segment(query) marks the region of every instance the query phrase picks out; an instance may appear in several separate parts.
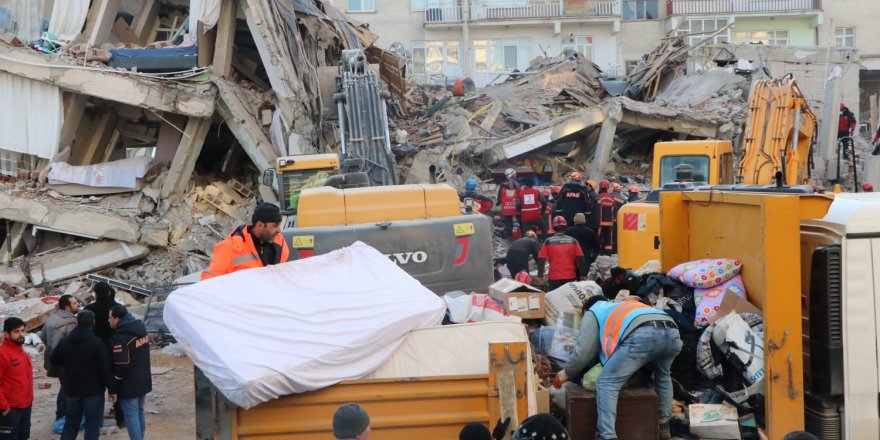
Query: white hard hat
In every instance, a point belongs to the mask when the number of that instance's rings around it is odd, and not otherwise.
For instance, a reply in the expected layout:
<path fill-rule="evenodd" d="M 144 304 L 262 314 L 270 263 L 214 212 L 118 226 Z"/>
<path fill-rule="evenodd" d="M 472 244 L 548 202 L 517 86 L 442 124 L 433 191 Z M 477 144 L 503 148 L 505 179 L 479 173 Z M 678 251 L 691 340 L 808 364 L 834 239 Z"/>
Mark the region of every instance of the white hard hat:
<path fill-rule="evenodd" d="M 512 168 L 507 168 L 504 173 L 506 177 L 510 178 L 516 175 L 516 171 Z"/>

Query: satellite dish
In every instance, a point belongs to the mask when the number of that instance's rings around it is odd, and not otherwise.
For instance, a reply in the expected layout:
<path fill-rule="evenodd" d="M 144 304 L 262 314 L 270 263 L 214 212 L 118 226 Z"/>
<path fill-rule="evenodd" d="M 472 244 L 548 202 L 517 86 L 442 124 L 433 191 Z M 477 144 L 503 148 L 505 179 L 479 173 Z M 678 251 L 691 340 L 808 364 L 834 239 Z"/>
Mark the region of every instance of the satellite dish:
<path fill-rule="evenodd" d="M 389 51 L 398 55 L 403 58 L 407 58 L 408 56 L 407 50 L 404 44 L 400 42 L 393 42 L 389 47 Z"/>

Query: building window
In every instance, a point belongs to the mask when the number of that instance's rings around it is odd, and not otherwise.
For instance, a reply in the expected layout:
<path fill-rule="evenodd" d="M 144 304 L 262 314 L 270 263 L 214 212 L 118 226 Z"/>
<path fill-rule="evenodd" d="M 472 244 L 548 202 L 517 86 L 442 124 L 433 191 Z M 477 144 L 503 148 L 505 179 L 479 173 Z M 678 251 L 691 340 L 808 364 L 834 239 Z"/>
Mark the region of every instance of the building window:
<path fill-rule="evenodd" d="M 428 75 L 460 76 L 464 72 L 460 65 L 461 45 L 459 41 L 413 41 L 412 56 L 412 61 L 413 73 L 417 74 Z"/>
<path fill-rule="evenodd" d="M 787 46 L 789 43 L 789 32 L 786 30 L 777 30 L 773 31 L 752 31 L 734 32 L 733 37 L 733 42 L 737 43 L 760 44 L 779 46 Z"/>
<path fill-rule="evenodd" d="M 347 12 L 375 12 L 375 0 L 347 0 Z"/>
<path fill-rule="evenodd" d="M 679 35 L 691 35 L 686 38 L 688 45 L 694 45 L 720 29 L 725 28 L 728 24 L 728 19 L 691 19 L 686 21 L 679 31 Z M 711 44 L 720 44 L 730 42 L 730 28 L 725 31 L 717 35 L 708 42 Z"/>
<path fill-rule="evenodd" d="M 12 177 L 17 177 L 18 175 L 20 153 L 14 152 L 7 150 L 0 149 L 0 174 Z"/>
<path fill-rule="evenodd" d="M 524 70 L 527 66 L 531 59 L 531 42 L 530 38 L 508 38 L 500 39 L 474 40 L 473 45 L 475 65 L 476 72 L 480 73 L 491 72 L 509 72 L 515 69 Z"/>
<path fill-rule="evenodd" d="M 426 8 L 426 0 L 410 0 L 410 10 L 413 11 L 424 11 Z"/>
<path fill-rule="evenodd" d="M 593 60 L 593 36 L 578 36 L 572 35 L 562 39 L 562 51 L 572 50 L 583 55 L 588 59 Z"/>
<path fill-rule="evenodd" d="M 855 48 L 855 28 L 835 28 L 835 46 L 843 48 Z"/>
<path fill-rule="evenodd" d="M 623 0 L 622 5 L 622 16 L 623 20 L 644 20 L 659 19 L 659 13 L 658 0 Z"/>

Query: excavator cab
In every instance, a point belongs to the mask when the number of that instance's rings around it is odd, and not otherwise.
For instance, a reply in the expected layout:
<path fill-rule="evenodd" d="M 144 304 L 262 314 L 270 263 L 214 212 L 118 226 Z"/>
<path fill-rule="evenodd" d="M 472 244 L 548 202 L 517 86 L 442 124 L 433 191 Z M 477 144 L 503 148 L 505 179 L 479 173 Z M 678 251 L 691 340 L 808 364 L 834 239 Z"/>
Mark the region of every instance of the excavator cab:
<path fill-rule="evenodd" d="M 263 172 L 263 184 L 268 186 L 275 187 L 279 198 L 281 211 L 284 215 L 296 217 L 300 192 L 305 189 L 323 186 L 328 179 L 340 171 L 340 162 L 337 154 L 313 154 L 309 155 L 285 156 L 277 159 L 275 169 L 268 169 Z"/>

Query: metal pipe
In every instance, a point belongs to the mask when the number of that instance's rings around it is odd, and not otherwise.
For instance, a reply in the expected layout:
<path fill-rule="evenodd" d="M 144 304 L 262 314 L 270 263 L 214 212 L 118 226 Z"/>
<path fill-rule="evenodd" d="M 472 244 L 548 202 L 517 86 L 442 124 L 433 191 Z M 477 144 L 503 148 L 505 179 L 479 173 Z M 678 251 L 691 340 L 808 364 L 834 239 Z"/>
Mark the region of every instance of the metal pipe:
<path fill-rule="evenodd" d="M 346 131 L 346 124 L 345 122 L 346 116 L 342 100 L 344 98 L 340 97 L 336 99 L 337 108 L 337 112 L 339 119 L 340 132 L 341 148 L 341 158 L 346 160 L 347 156 Z"/>
<path fill-rule="evenodd" d="M 12 261 L 13 254 L 12 247 L 12 230 L 11 221 L 7 219 L 6 222 L 6 231 L 7 253 L 7 267 L 11 268 L 13 266 Z"/>

